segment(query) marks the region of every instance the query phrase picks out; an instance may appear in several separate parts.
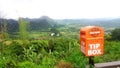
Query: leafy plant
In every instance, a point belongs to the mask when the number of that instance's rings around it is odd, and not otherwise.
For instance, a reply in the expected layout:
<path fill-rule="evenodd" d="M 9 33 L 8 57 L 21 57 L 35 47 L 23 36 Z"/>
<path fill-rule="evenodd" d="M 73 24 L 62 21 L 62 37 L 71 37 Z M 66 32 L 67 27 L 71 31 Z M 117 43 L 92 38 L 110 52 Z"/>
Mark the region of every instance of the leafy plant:
<path fill-rule="evenodd" d="M 24 61 L 19 63 L 18 62 L 17 68 L 37 68 L 37 65 L 35 63 L 28 61 Z"/>

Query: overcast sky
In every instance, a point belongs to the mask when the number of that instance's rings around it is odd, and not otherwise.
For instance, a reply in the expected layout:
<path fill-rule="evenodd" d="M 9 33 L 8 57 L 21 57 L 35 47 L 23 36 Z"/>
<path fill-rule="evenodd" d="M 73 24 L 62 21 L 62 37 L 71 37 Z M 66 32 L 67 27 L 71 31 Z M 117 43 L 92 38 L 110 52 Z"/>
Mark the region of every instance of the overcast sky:
<path fill-rule="evenodd" d="M 119 17 L 120 15 L 120 0 L 0 0 L 0 12 L 1 10 L 2 14 L 5 14 L 5 17 L 8 18 L 12 18 L 17 19 L 19 17 L 25 17 L 34 18 L 38 18 L 44 15 L 51 17 L 49 18 L 58 19 L 66 19 L 66 18 L 68 19 L 75 18 L 73 19 L 78 18 L 97 18 L 114 17 Z"/>

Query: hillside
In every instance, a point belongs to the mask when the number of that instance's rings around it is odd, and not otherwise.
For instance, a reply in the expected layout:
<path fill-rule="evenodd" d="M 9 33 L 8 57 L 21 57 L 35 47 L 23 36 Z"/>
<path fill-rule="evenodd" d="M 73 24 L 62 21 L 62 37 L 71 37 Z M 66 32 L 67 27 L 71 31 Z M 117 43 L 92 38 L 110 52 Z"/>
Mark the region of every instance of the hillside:
<path fill-rule="evenodd" d="M 34 19 L 27 18 L 23 18 L 21 19 L 25 20 L 29 22 L 29 27 L 27 28 L 31 31 L 35 31 L 33 30 L 37 31 L 36 30 L 38 31 L 43 30 L 48 30 L 48 28 L 50 28 L 54 27 L 55 23 L 54 20 L 46 16 L 42 16 L 42 17 Z M 3 23 L 6 22 L 7 23 L 7 27 L 6 25 L 7 28 L 7 31 L 11 33 L 12 32 L 18 32 L 19 28 L 19 24 L 17 20 L 11 19 L 0 19 L 0 23 L 3 28 Z"/>

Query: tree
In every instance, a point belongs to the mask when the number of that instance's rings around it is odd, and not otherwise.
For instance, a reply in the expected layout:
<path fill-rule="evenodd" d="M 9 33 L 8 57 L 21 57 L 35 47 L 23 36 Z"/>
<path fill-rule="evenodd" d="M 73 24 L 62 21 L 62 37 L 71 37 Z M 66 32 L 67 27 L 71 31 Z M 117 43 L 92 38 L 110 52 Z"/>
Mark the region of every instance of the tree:
<path fill-rule="evenodd" d="M 9 37 L 8 30 L 6 29 L 8 29 L 7 25 L 7 21 L 8 20 L 4 19 L 3 28 L 3 35 L 5 40 L 11 39 Z"/>
<path fill-rule="evenodd" d="M 20 39 L 24 40 L 28 38 L 28 33 L 27 28 L 29 23 L 27 22 L 29 21 L 26 21 L 21 18 L 19 18 L 19 31 Z"/>
<path fill-rule="evenodd" d="M 111 33 L 111 36 L 112 40 L 120 40 L 120 28 L 118 28 L 114 29 Z"/>
<path fill-rule="evenodd" d="M 52 28 L 50 29 L 51 35 L 52 36 L 60 36 L 61 35 L 59 31 L 60 30 L 55 29 L 57 28 Z"/>
<path fill-rule="evenodd" d="M 8 35 L 6 31 L 7 31 L 7 23 L 5 19 L 4 20 L 5 15 L 3 15 L 3 14 L 0 10 L 0 42 L 2 43 L 1 48 L 2 53 L 4 53 L 4 40 L 5 40 L 7 35 Z"/>

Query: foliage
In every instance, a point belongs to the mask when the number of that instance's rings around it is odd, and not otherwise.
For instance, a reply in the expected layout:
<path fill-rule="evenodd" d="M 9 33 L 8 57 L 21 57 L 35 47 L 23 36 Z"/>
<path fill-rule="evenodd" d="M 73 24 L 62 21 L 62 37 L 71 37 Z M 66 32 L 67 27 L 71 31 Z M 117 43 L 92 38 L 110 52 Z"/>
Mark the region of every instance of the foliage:
<path fill-rule="evenodd" d="M 120 54 L 120 47 L 119 46 L 120 42 L 114 41 L 105 41 L 105 45 L 104 49 L 105 47 L 105 52 L 103 56 L 101 56 L 95 57 L 95 61 L 96 63 L 103 62 L 107 62 L 120 60 L 120 56 L 119 58 Z"/>
<path fill-rule="evenodd" d="M 24 40 L 28 38 L 28 33 L 27 28 L 29 23 L 28 22 L 23 20 L 21 17 L 19 20 L 19 27 L 20 35 L 20 39 Z"/>
<path fill-rule="evenodd" d="M 7 25 L 7 21 L 5 20 L 4 19 L 3 28 L 3 35 L 5 40 L 9 39 L 9 37 Z"/>
<path fill-rule="evenodd" d="M 56 35 L 61 33 L 55 28 L 51 28 L 50 31 L 52 33 L 54 33 L 53 37 L 54 36 L 58 36 Z"/>
<path fill-rule="evenodd" d="M 66 57 L 66 60 L 72 63 L 73 63 L 74 67 L 78 67 L 85 68 L 86 65 L 88 65 L 87 61 L 88 63 L 87 58 L 88 57 L 86 57 L 80 52 L 81 51 L 77 49 L 79 48 L 75 48 L 78 50 L 74 50 L 74 53 L 73 51 L 71 55 L 70 53 L 70 55 Z"/>
<path fill-rule="evenodd" d="M 38 66 L 41 68 L 54 68 L 56 63 L 56 59 L 53 57 L 49 56 L 45 56 L 42 60 L 40 65 Z"/>
<path fill-rule="evenodd" d="M 85 68 L 86 65 L 88 65 L 88 58 L 84 56 L 82 52 L 80 50 L 79 44 L 78 40 L 70 38 L 62 37 L 53 37 L 55 38 L 50 38 L 46 40 L 14 40 L 5 41 L 5 52 L 4 54 L 0 53 L 0 63 L 1 67 L 8 68 L 6 67 L 17 68 L 29 68 L 27 67 L 36 68 L 54 68 L 59 67 L 57 68 L 64 66 L 74 67 L 78 67 Z M 114 41 L 105 41 L 105 54 L 102 56 L 97 56 L 94 58 L 95 62 L 95 63 L 106 62 L 120 60 L 120 48 L 119 46 L 120 42 Z"/>
<path fill-rule="evenodd" d="M 109 40 L 109 41 L 113 39 L 111 39 L 111 35 L 112 34 L 108 33 L 106 34 L 105 35 L 105 40 Z"/>
<path fill-rule="evenodd" d="M 26 61 L 18 63 L 17 68 L 37 68 L 37 65 L 34 63 L 29 61 Z"/>
<path fill-rule="evenodd" d="M 120 40 L 120 29 L 116 28 L 117 29 L 114 29 L 111 33 L 112 40 Z"/>

